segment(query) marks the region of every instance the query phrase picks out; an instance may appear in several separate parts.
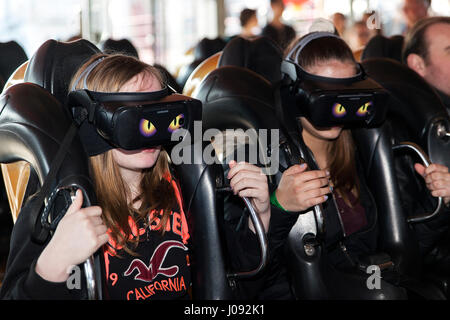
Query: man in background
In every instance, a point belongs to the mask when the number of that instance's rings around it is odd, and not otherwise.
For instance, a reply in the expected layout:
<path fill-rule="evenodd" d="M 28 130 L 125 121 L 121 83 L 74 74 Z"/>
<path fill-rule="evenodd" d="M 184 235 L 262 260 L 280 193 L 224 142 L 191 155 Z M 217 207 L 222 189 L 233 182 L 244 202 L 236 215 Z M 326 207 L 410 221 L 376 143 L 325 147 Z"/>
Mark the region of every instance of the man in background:
<path fill-rule="evenodd" d="M 240 16 L 241 31 L 240 36 L 244 38 L 250 38 L 258 35 L 260 32 L 257 15 L 257 11 L 253 9 L 246 8 L 241 11 Z"/>
<path fill-rule="evenodd" d="M 282 17 L 285 7 L 283 0 L 271 0 L 270 2 L 273 15 L 273 20 L 264 27 L 262 31 L 262 35 L 270 38 L 273 40 L 284 50 L 296 36 L 295 30 L 290 26 L 283 23 Z"/>
<path fill-rule="evenodd" d="M 429 84 L 435 88 L 446 106 L 450 116 L 450 17 L 430 17 L 420 21 L 407 33 L 403 50 L 403 61 L 412 69 L 424 78 Z"/>
<path fill-rule="evenodd" d="M 404 0 L 403 11 L 406 21 L 406 27 L 405 34 L 409 30 L 420 20 L 429 16 L 429 11 L 431 4 L 431 0 Z"/>

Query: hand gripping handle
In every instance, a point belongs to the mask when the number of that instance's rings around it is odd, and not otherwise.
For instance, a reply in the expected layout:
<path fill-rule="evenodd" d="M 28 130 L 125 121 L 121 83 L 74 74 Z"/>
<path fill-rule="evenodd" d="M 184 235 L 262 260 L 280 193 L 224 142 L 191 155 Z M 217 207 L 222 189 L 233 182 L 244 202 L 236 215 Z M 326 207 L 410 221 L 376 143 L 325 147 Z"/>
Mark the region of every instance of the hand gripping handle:
<path fill-rule="evenodd" d="M 403 150 L 407 150 L 415 152 L 419 157 L 425 166 L 428 167 L 431 163 L 427 155 L 421 148 L 421 147 L 414 143 L 410 142 L 402 142 L 393 146 L 393 150 L 396 151 Z M 424 222 L 429 220 L 436 216 L 441 210 L 443 206 L 443 198 L 438 196 L 438 202 L 436 207 L 434 211 L 430 213 L 425 213 L 420 215 L 416 215 L 409 218 L 406 220 L 410 223 Z"/>

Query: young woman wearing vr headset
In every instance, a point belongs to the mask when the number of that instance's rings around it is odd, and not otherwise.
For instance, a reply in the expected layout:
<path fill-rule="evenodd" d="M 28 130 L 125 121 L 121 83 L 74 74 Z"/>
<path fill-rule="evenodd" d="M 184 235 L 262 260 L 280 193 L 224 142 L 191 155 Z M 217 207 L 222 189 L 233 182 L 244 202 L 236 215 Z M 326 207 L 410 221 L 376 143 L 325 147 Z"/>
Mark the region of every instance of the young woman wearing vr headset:
<path fill-rule="evenodd" d="M 334 202 L 339 212 L 339 221 L 344 233 L 345 238 L 338 241 L 330 234 L 325 235 L 325 243 L 327 258 L 332 265 L 345 269 L 352 268 L 357 263 L 359 257 L 377 252 L 377 242 L 376 205 L 364 181 L 364 176 L 356 155 L 355 145 L 350 129 L 343 125 L 345 121 L 335 121 L 335 125 L 323 126 L 324 121 L 321 117 L 331 109 L 318 111 L 321 105 L 310 98 L 305 98 L 301 92 L 309 85 L 302 82 L 311 80 L 320 85 L 324 83 L 327 88 L 333 87 L 338 88 L 340 80 L 336 81 L 336 77 L 356 82 L 363 71 L 354 59 L 352 52 L 346 43 L 335 34 L 324 32 L 315 32 L 307 35 L 291 44 L 286 57 L 288 67 L 284 69 L 290 80 L 289 90 L 283 92 L 283 109 L 289 108 L 297 110 L 303 108 L 312 110 L 304 110 L 297 114 L 297 123 L 302 139 L 312 154 L 319 169 L 310 171 L 306 163 L 293 165 L 284 172 L 277 188 L 271 199 L 286 211 L 300 212 L 327 201 Z M 433 164 L 426 168 L 420 164 L 415 164 L 415 169 L 424 179 L 429 190 L 434 197 L 443 197 L 446 204 L 450 202 L 450 175 L 446 166 Z M 355 113 L 364 113 L 366 104 L 350 109 L 343 103 L 334 103 L 331 118 L 342 119 Z M 327 231 L 339 229 L 339 227 L 327 225 Z M 329 213 L 324 211 L 325 219 Z"/>
<path fill-rule="evenodd" d="M 53 290 L 52 296 L 60 299 L 79 298 L 79 290 L 67 290 L 66 282 L 70 275 L 71 267 L 82 263 L 101 247 L 104 255 L 106 283 L 105 298 L 129 300 L 150 299 L 188 299 L 191 282 L 188 245 L 189 232 L 181 201 L 180 191 L 171 173 L 168 153 L 160 146 L 142 148 L 137 150 L 127 150 L 116 147 L 102 137 L 92 123 L 84 120 L 79 131 L 82 143 L 89 157 L 91 173 L 99 206 L 82 207 L 84 194 L 78 189 L 75 198 L 57 227 L 53 236 L 43 250 L 33 266 L 19 275 L 19 279 L 7 295 L 13 298 L 27 298 L 31 291 L 36 298 L 41 291 L 43 299 L 49 295 L 42 290 Z M 83 65 L 73 77 L 71 85 L 72 90 L 85 89 L 96 92 L 121 93 L 146 93 L 162 91 L 164 85 L 160 74 L 156 69 L 132 57 L 100 54 L 93 57 Z M 270 205 L 267 178 L 258 167 L 245 163 L 231 162 L 228 177 L 232 191 L 240 197 L 248 197 L 267 230 L 270 217 Z M 142 129 L 149 137 L 153 127 L 148 122 Z M 244 247 L 251 247 L 252 232 L 244 232 L 251 235 Z M 248 228 L 253 230 L 253 225 L 249 223 Z"/>

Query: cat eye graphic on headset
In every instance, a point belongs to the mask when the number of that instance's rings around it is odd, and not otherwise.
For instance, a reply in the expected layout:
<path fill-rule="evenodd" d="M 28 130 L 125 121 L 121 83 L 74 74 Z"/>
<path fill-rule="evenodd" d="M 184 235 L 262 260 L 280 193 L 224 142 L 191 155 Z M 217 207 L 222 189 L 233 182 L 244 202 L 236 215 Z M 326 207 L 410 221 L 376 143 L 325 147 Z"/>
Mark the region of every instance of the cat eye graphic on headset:
<path fill-rule="evenodd" d="M 327 37 L 341 39 L 337 35 L 327 32 L 311 32 L 303 37 L 290 51 L 282 62 L 281 69 L 284 78 L 283 83 L 288 88 L 287 92 L 290 100 L 287 104 L 289 113 L 295 117 L 306 117 L 314 126 L 326 128 L 338 125 L 347 125 L 351 127 L 368 127 L 380 125 L 387 115 L 389 95 L 388 91 L 368 76 L 360 63 L 355 64 L 357 70 L 354 76 L 346 78 L 331 78 L 310 73 L 299 64 L 303 49 L 313 40 Z"/>
<path fill-rule="evenodd" d="M 134 150 L 162 145 L 172 145 L 184 139 L 187 134 L 193 135 L 194 122 L 201 120 L 202 106 L 200 101 L 187 96 L 180 95 L 172 92 L 167 88 L 155 92 L 117 93 L 94 92 L 85 89 L 73 91 L 69 94 L 68 104 L 71 108 L 75 118 L 83 112 L 87 112 L 87 121 L 93 124 L 100 135 L 114 146 L 128 150 Z M 172 141 L 172 133 L 181 129 L 186 130 L 176 141 Z"/>
<path fill-rule="evenodd" d="M 140 133 L 145 137 L 150 137 L 156 134 L 157 130 L 156 126 L 149 120 L 144 118 L 140 120 L 139 129 L 140 127 Z M 174 118 L 170 124 L 167 129 L 168 132 L 172 133 L 179 129 L 183 127 L 184 123 L 184 114 L 180 114 L 175 118 Z"/>
<path fill-rule="evenodd" d="M 337 118 L 341 118 L 346 116 L 347 115 L 347 111 L 344 105 L 343 105 L 339 103 L 335 103 L 332 107 L 332 114 Z M 369 112 L 369 108 L 373 105 L 373 101 L 369 101 L 361 106 L 356 112 L 356 116 L 362 117 L 366 116 Z"/>

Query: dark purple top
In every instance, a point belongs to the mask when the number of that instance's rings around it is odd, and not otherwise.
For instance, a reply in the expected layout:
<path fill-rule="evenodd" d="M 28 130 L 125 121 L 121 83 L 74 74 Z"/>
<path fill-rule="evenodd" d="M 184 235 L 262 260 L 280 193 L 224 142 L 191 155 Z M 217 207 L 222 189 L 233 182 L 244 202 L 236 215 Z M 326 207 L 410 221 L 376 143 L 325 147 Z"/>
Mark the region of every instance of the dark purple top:
<path fill-rule="evenodd" d="M 336 203 L 338 207 L 341 218 L 344 226 L 345 232 L 347 236 L 355 232 L 360 230 L 367 225 L 367 220 L 364 207 L 357 201 L 353 193 L 349 192 L 347 195 L 352 207 L 348 206 L 342 197 L 336 193 L 335 194 Z"/>

